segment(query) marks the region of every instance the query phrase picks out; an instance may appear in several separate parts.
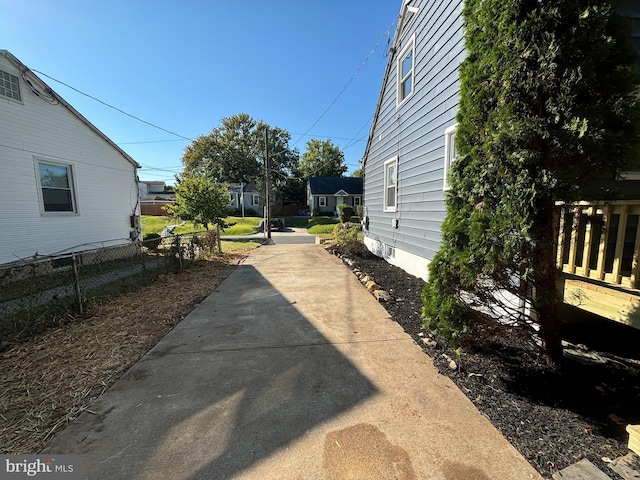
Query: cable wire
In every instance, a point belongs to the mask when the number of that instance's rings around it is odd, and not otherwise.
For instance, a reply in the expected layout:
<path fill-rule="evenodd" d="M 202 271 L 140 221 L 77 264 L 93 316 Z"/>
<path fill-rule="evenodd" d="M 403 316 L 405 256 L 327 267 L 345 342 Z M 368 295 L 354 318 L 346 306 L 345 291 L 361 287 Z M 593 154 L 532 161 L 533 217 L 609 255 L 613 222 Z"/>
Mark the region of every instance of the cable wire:
<path fill-rule="evenodd" d="M 193 139 L 189 138 L 156 125 L 140 118 L 134 115 L 128 113 L 119 108 L 109 104 L 68 84 L 52 77 L 44 73 L 34 69 L 29 69 L 32 71 L 48 78 L 75 91 L 76 92 L 102 104 L 136 120 L 140 122 L 175 136 L 179 137 L 184 140 L 193 141 Z"/>
<path fill-rule="evenodd" d="M 361 64 L 356 71 L 338 94 L 320 116 L 305 132 L 300 138 L 293 143 L 292 147 L 294 146 L 316 126 L 325 115 L 333 106 L 352 82 L 357 76 L 383 40 L 390 35 L 390 32 L 395 22 L 392 23 L 378 41 Z"/>

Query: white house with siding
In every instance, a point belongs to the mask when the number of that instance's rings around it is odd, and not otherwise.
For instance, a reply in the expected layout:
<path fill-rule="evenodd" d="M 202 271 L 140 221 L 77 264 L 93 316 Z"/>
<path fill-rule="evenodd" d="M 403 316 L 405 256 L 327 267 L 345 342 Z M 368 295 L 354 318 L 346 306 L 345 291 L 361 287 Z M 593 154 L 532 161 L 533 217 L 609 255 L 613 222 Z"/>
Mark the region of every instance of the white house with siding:
<path fill-rule="evenodd" d="M 0 50 L 0 194 L 1 205 L 0 212 L 0 264 L 12 263 L 24 259 L 82 250 L 103 246 L 129 245 L 139 237 L 139 195 L 137 173 L 138 164 L 128 155 L 48 86 L 19 60 L 6 50 Z"/>

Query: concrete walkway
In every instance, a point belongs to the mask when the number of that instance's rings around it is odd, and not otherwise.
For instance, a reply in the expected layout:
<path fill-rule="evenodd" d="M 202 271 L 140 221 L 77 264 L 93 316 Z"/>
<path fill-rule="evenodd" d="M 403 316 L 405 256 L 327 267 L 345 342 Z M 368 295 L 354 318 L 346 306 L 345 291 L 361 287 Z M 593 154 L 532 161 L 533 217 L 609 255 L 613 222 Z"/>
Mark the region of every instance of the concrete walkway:
<path fill-rule="evenodd" d="M 316 243 L 316 236 L 308 233 L 306 228 L 296 227 L 286 227 L 284 231 L 271 231 L 271 242 L 277 244 L 312 244 Z M 252 240 L 262 242 L 268 241 L 264 232 L 258 232 L 250 235 L 230 236 L 221 236 L 221 240 Z"/>
<path fill-rule="evenodd" d="M 437 373 L 431 362 L 339 260 L 318 245 L 281 245 L 260 246 L 200 305 L 114 385 L 47 447 L 47 453 L 78 453 L 86 470 L 80 478 L 101 479 L 360 479 L 364 480 L 413 479 L 472 480 L 541 478 L 449 379 Z"/>

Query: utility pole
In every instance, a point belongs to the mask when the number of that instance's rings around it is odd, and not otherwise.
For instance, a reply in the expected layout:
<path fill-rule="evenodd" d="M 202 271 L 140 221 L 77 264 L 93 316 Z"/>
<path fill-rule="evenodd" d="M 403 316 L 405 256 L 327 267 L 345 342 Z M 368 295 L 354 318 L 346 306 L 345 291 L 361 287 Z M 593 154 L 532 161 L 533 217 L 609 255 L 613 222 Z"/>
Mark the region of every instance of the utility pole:
<path fill-rule="evenodd" d="M 266 126 L 264 135 L 265 141 L 265 207 L 265 211 L 266 215 L 265 222 L 265 230 L 267 233 L 267 238 L 271 240 L 271 231 L 270 220 L 271 216 L 270 207 L 270 169 L 269 158 L 268 135 L 268 126 Z"/>

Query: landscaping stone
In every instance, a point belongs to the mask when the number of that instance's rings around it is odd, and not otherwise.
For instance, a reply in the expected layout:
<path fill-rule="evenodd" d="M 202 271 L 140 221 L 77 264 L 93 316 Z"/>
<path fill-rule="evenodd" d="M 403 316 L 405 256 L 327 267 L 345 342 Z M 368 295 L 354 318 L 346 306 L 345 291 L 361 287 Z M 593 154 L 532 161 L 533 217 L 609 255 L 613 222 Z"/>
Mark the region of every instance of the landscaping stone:
<path fill-rule="evenodd" d="M 383 290 L 379 289 L 373 292 L 376 299 L 380 302 L 391 302 L 392 298 L 389 293 Z"/>
<path fill-rule="evenodd" d="M 380 285 L 378 284 L 373 280 L 368 280 L 365 285 L 368 290 L 373 293 L 375 291 L 381 289 Z"/>

